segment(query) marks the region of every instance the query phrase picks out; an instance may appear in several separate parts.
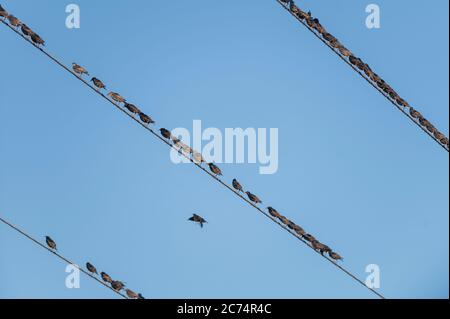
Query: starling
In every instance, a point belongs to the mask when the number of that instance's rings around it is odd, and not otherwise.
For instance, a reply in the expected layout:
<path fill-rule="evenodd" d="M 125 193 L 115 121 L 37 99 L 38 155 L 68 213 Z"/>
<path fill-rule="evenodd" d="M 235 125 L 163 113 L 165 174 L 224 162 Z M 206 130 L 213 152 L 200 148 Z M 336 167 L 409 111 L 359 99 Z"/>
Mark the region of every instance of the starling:
<path fill-rule="evenodd" d="M 6 10 L 0 5 L 0 17 L 3 18 L 7 18 L 8 16 L 8 14 Z"/>
<path fill-rule="evenodd" d="M 309 234 L 306 234 L 302 235 L 302 238 L 307 241 L 309 242 L 313 242 L 315 239 L 315 237 L 313 235 Z"/>
<path fill-rule="evenodd" d="M 293 221 L 289 220 L 287 220 L 287 224 L 285 225 L 287 225 L 289 229 L 294 230 L 294 228 L 296 225 Z"/>
<path fill-rule="evenodd" d="M 140 292 L 139 294 L 138 292 L 138 299 L 145 299 Z"/>
<path fill-rule="evenodd" d="M 94 85 L 99 89 L 106 89 L 106 87 L 103 82 L 95 77 L 94 77 L 89 81 L 93 82 Z"/>
<path fill-rule="evenodd" d="M 329 255 L 332 259 L 337 260 L 343 260 L 343 258 L 338 254 L 332 251 L 332 252 L 329 253 Z"/>
<path fill-rule="evenodd" d="M 140 112 L 139 115 L 140 118 L 142 122 L 146 123 L 147 124 L 151 124 L 156 123 L 150 118 L 152 117 L 150 117 L 144 113 Z"/>
<path fill-rule="evenodd" d="M 7 18 L 12 26 L 17 27 L 19 27 L 21 24 L 20 20 L 14 16 L 13 15 L 9 15 Z"/>
<path fill-rule="evenodd" d="M 130 112 L 134 114 L 139 114 L 141 111 L 140 112 L 139 108 L 132 104 L 125 102 L 124 105 L 125 108 Z"/>
<path fill-rule="evenodd" d="M 161 128 L 160 131 L 161 134 L 164 138 L 169 139 L 171 138 L 171 132 L 168 130 L 164 128 Z"/>
<path fill-rule="evenodd" d="M 96 271 L 95 265 L 94 267 L 91 263 L 87 262 L 86 265 L 87 270 L 91 273 L 94 274 L 98 274 L 97 269 Z"/>
<path fill-rule="evenodd" d="M 129 289 L 125 289 L 125 291 L 128 297 L 132 299 L 138 299 L 139 297 L 139 295 L 134 292 L 133 291 Z"/>
<path fill-rule="evenodd" d="M 32 42 L 36 45 L 38 46 L 41 45 L 45 46 L 45 41 L 37 34 L 33 32 L 30 37 L 31 37 Z"/>
<path fill-rule="evenodd" d="M 26 24 L 22 24 L 21 27 L 22 33 L 26 36 L 30 36 L 34 33 L 33 32 Z"/>
<path fill-rule="evenodd" d="M 301 236 L 305 235 L 305 232 L 300 226 L 296 225 L 293 228 L 293 229 L 297 234 Z"/>
<path fill-rule="evenodd" d="M 262 201 L 255 195 L 248 191 L 246 193 L 250 201 L 251 201 L 257 204 L 260 203 L 262 203 Z"/>
<path fill-rule="evenodd" d="M 125 286 L 126 285 L 122 282 L 121 281 L 117 281 L 113 280 L 111 283 L 112 288 L 116 291 L 118 291 L 122 290 Z"/>
<path fill-rule="evenodd" d="M 114 92 L 110 92 L 109 94 L 108 92 L 108 96 L 110 96 L 113 100 L 117 102 L 124 103 L 126 100 L 119 94 Z"/>
<path fill-rule="evenodd" d="M 192 150 L 192 155 L 194 162 L 198 164 L 201 164 L 206 161 L 204 159 L 201 154 L 201 153 L 198 152 L 194 150 Z"/>
<path fill-rule="evenodd" d="M 321 247 L 320 252 L 323 256 L 324 253 L 328 253 L 332 252 L 331 248 L 329 246 L 322 244 L 322 249 Z"/>
<path fill-rule="evenodd" d="M 267 208 L 269 212 L 272 217 L 279 218 L 281 215 L 277 210 L 272 207 L 267 207 Z"/>
<path fill-rule="evenodd" d="M 200 225 L 203 229 L 203 224 L 208 222 L 204 219 L 204 218 L 196 214 L 192 214 L 194 215 L 187 220 L 192 221 L 200 224 Z"/>
<path fill-rule="evenodd" d="M 314 239 L 311 243 L 311 246 L 315 249 L 313 250 L 320 251 L 323 247 L 323 246 L 319 241 L 315 240 Z"/>
<path fill-rule="evenodd" d="M 243 188 L 239 182 L 235 179 L 233 179 L 232 184 L 233 188 L 239 192 L 243 192 Z"/>
<path fill-rule="evenodd" d="M 49 236 L 45 236 L 46 242 L 46 243 L 48 246 L 50 248 L 54 250 L 57 250 L 56 244 Z"/>
<path fill-rule="evenodd" d="M 211 172 L 217 176 L 222 176 L 222 172 L 218 166 L 217 167 L 214 163 L 210 163 L 208 164 L 211 171 Z"/>
<path fill-rule="evenodd" d="M 85 68 L 75 63 L 72 63 L 72 67 L 75 73 L 82 75 L 84 74 L 89 75 L 89 74 Z"/>
<path fill-rule="evenodd" d="M 104 272 L 100 272 L 102 273 L 100 274 L 103 281 L 108 283 L 112 283 L 112 279 L 109 275 Z"/>

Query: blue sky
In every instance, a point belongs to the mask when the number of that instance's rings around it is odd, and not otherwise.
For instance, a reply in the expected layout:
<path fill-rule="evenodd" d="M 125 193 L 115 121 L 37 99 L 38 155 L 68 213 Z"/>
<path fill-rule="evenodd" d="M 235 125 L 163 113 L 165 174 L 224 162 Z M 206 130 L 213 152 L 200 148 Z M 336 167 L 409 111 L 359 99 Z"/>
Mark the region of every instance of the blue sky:
<path fill-rule="evenodd" d="M 256 194 L 343 255 L 345 266 L 364 279 L 366 265 L 374 263 L 381 267 L 381 292 L 390 298 L 449 298 L 448 154 L 412 124 L 287 13 L 274 0 L 184 1 L 73 1 L 81 7 L 81 29 L 72 31 L 65 27 L 65 6 L 72 2 L 2 0 L 1 4 L 45 38 L 48 50 L 68 65 L 76 61 L 156 119 L 158 127 L 192 127 L 192 121 L 199 118 L 205 127 L 279 128 L 279 171 L 273 175 L 259 175 L 257 164 L 220 164 L 227 181 L 235 177 Z M 2 73 L 0 85 L 0 215 L 39 238 L 49 235 L 57 241 L 61 254 L 83 265 L 88 260 L 149 298 L 371 298 L 372 294 L 229 193 L 193 166 L 172 164 L 167 148 L 95 95 L 4 26 L 0 25 Z M 365 26 L 367 0 L 302 0 L 297 4 L 320 18 L 323 25 L 369 65 L 448 136 L 448 58 L 448 1 L 438 0 L 426 4 L 427 22 L 423 24 L 424 1 L 375 1 L 381 7 L 381 30 L 369 30 Z M 5 226 L 0 226 L 0 298 L 117 298 L 112 292 L 83 276 L 80 289 L 65 288 L 65 264 Z M 202 229 L 185 221 L 195 211 L 210 222 Z"/>

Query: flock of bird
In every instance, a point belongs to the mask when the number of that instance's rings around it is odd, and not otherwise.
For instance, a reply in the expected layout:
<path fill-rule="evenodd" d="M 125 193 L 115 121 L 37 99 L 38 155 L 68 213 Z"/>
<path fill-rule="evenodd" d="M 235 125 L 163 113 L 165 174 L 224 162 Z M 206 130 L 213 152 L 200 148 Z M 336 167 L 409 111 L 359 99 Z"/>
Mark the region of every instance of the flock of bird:
<path fill-rule="evenodd" d="M 125 288 L 125 284 L 122 282 L 117 280 L 113 280 L 107 273 L 101 271 L 100 275 L 101 279 L 106 283 L 111 285 L 111 286 L 115 291 L 120 292 L 123 288 L 127 296 L 131 299 L 145 299 L 140 293 L 136 293 L 128 288 Z M 53 250 L 57 251 L 56 243 L 50 236 L 45 236 L 46 243 L 49 248 Z M 89 262 L 86 263 L 86 268 L 93 276 L 98 275 L 98 271 L 97 271 L 96 267 Z"/>
<path fill-rule="evenodd" d="M 312 248 L 322 254 L 327 253 L 333 260 L 342 260 L 342 257 L 327 246 L 319 242 L 313 235 L 306 233 L 303 229 L 271 207 L 267 207 L 268 212 L 274 220 L 278 220 L 291 230 L 293 234 L 309 243 Z M 166 139 L 179 152 L 190 158 L 195 163 L 201 165 L 206 162 L 201 153 L 193 149 L 184 143 L 178 138 L 171 133 L 171 131 L 165 128 L 160 128 L 159 130 L 162 137 Z M 155 124 L 152 118 L 144 113 L 135 105 L 127 102 L 127 100 L 118 93 L 110 91 L 107 95 L 117 105 L 122 106 L 133 116 L 137 115 L 144 125 Z M 232 186 L 237 193 L 245 193 L 250 201 L 255 205 L 263 203 L 260 198 L 249 191 L 244 191 L 244 189 L 237 179 L 232 179 Z M 26 28 L 27 34 L 34 35 L 36 34 L 32 31 L 16 18 L 8 14 L 0 5 L 1 16 L 7 18 L 13 26 L 18 27 Z M 75 75 L 81 77 L 84 75 L 90 76 L 86 68 L 81 66 L 76 63 L 72 63 L 72 69 Z M 221 169 L 214 163 L 207 163 L 209 169 L 216 178 L 223 175 Z M 93 84 L 96 90 L 106 90 L 106 86 L 99 78 L 93 77 L 90 80 Z M 188 220 L 199 223 L 202 227 L 206 221 L 198 215 L 195 214 Z M 295 7 L 293 1 L 285 0 L 283 2 L 291 5 L 292 11 L 301 13 L 301 11 Z M 44 43 L 44 41 L 35 42 L 33 39 L 32 41 L 38 45 Z M 318 22 L 315 18 L 313 23 L 317 28 Z M 305 15 L 305 17 L 310 17 L 310 15 Z"/>
<path fill-rule="evenodd" d="M 305 22 L 309 27 L 320 35 L 323 40 L 324 40 L 344 58 L 348 60 L 355 67 L 364 72 L 368 79 L 387 95 L 394 103 L 403 109 L 407 109 L 411 117 L 438 140 L 444 147 L 449 148 L 449 139 L 430 123 L 425 117 L 412 107 L 390 86 L 365 63 L 361 59 L 357 57 L 324 28 L 319 21 L 319 19 L 313 17 L 310 11 L 306 13 L 299 8 L 294 2 L 293 0 L 280 0 L 296 17 Z"/>

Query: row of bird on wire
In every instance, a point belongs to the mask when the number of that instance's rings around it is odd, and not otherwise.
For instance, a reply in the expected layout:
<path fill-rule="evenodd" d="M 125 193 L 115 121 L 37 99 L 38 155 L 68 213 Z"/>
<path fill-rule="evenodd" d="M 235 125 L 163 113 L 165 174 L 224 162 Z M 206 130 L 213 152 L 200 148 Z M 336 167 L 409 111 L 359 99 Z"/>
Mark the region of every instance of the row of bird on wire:
<path fill-rule="evenodd" d="M 300 227 L 279 213 L 273 207 L 267 207 L 268 211 L 273 218 L 278 220 L 291 230 L 298 236 L 305 240 L 310 244 L 312 248 L 321 253 L 328 253 L 331 258 L 335 260 L 340 260 L 343 258 L 327 246 L 321 243 L 313 236 L 307 233 Z M 193 149 L 184 143 L 165 128 L 160 128 L 160 135 L 164 138 L 179 152 L 190 158 L 196 164 L 201 165 L 206 162 L 201 153 Z M 135 105 L 127 102 L 127 100 L 118 93 L 110 91 L 107 95 L 116 104 L 123 107 L 133 116 L 137 115 L 144 125 L 154 124 L 155 122 L 152 118 L 144 113 Z M 76 63 L 72 63 L 72 68 L 75 75 L 81 77 L 85 75 L 89 76 L 89 72 L 83 67 Z M 99 78 L 93 77 L 90 80 L 98 91 L 106 89 L 106 85 Z M 208 163 L 209 169 L 216 178 L 223 175 L 221 169 L 214 163 Z M 255 205 L 263 203 L 258 197 L 249 191 L 244 191 L 250 201 Z M 13 26 L 20 27 L 25 26 L 15 17 L 11 19 L 11 15 L 5 14 Z M 232 180 L 232 185 L 236 192 L 244 192 L 242 185 L 235 179 Z M 194 215 L 192 220 L 199 223 L 199 215 Z M 26 27 L 29 34 L 36 34 Z M 1 12 L 6 12 L 0 7 Z M 199 224 L 203 225 L 204 221 Z"/>
<path fill-rule="evenodd" d="M 45 46 L 45 41 L 36 33 L 32 30 L 25 24 L 21 22 L 18 18 L 11 14 L 9 14 L 0 4 L 0 18 L 2 19 L 6 19 L 8 20 L 10 25 L 18 29 L 20 28 L 24 36 L 29 37 L 34 44 L 38 46 L 42 46 L 41 45 Z"/>
<path fill-rule="evenodd" d="M 145 299 L 140 293 L 136 293 L 133 291 L 125 287 L 125 283 L 117 280 L 113 280 L 107 273 L 101 271 L 100 275 L 101 279 L 107 284 L 109 284 L 117 293 L 124 289 L 127 296 L 131 299 Z M 45 236 L 46 243 L 49 248 L 57 252 L 57 246 L 55 241 L 49 236 Z M 90 274 L 94 276 L 99 275 L 97 270 L 95 266 L 89 262 L 86 262 L 86 268 Z"/>
<path fill-rule="evenodd" d="M 318 18 L 313 17 L 310 11 L 306 13 L 299 8 L 294 2 L 293 0 L 280 0 L 295 16 L 308 25 L 310 29 L 319 34 L 324 41 L 345 59 L 346 59 L 365 74 L 367 79 L 369 80 L 381 90 L 397 105 L 403 109 L 407 109 L 411 117 L 438 140 L 441 144 L 447 148 L 449 147 L 449 142 L 448 138 L 432 125 L 425 117 L 412 107 L 389 85 L 378 75 L 371 69 L 369 65 L 357 57 L 322 26 Z"/>

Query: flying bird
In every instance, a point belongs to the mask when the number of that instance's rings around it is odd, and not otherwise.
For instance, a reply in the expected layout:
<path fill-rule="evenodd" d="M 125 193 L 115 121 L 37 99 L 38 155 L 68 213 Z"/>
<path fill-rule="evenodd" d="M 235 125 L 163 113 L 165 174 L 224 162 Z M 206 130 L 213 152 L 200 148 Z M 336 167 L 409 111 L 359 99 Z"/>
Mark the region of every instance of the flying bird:
<path fill-rule="evenodd" d="M 192 214 L 194 215 L 187 220 L 192 221 L 200 224 L 201 228 L 203 228 L 203 224 L 208 222 L 204 219 L 204 218 L 196 214 Z"/>
<path fill-rule="evenodd" d="M 46 242 L 46 243 L 48 246 L 50 248 L 54 250 L 58 250 L 57 249 L 55 241 L 48 236 L 45 236 Z"/>
<path fill-rule="evenodd" d="M 160 131 L 161 135 L 165 138 L 167 139 L 171 139 L 171 132 L 168 130 L 164 128 L 161 128 Z"/>
<path fill-rule="evenodd" d="M 134 114 L 139 114 L 141 112 L 139 108 L 132 104 L 125 102 L 124 105 L 125 108 L 130 112 Z"/>
<path fill-rule="evenodd" d="M 93 82 L 94 85 L 99 89 L 106 89 L 106 87 L 102 81 L 95 77 L 94 77 L 89 81 Z"/>
<path fill-rule="evenodd" d="M 208 164 L 211 171 L 211 172 L 217 176 L 221 176 L 223 175 L 221 170 L 218 166 L 213 163 L 210 163 Z"/>
<path fill-rule="evenodd" d="M 87 270 L 91 273 L 94 274 L 98 274 L 97 270 L 91 263 L 87 262 L 86 265 Z"/>
<path fill-rule="evenodd" d="M 102 274 L 100 274 L 103 281 L 108 283 L 112 283 L 112 279 L 107 273 L 103 272 L 100 273 Z"/>
<path fill-rule="evenodd" d="M 72 63 L 72 68 L 75 73 L 82 75 L 84 74 L 89 75 L 89 74 L 85 68 L 75 63 Z"/>
<path fill-rule="evenodd" d="M 116 291 L 118 291 L 122 290 L 125 286 L 126 285 L 122 282 L 121 281 L 117 281 L 113 280 L 111 283 L 112 288 Z"/>
<path fill-rule="evenodd" d="M 114 92 L 110 92 L 109 94 L 108 92 L 108 96 L 109 96 L 115 101 L 120 103 L 124 103 L 126 100 L 119 94 Z"/>
<path fill-rule="evenodd" d="M 146 123 L 147 124 L 151 124 L 155 123 L 151 117 L 150 117 L 144 113 L 140 112 L 139 115 L 140 118 L 142 122 Z"/>
<path fill-rule="evenodd" d="M 260 203 L 262 203 L 262 201 L 255 195 L 248 191 L 246 193 L 250 201 L 251 201 L 257 204 Z"/>
<path fill-rule="evenodd" d="M 237 179 L 233 179 L 232 184 L 233 188 L 239 192 L 243 192 L 243 188 L 239 182 L 238 183 Z"/>
<path fill-rule="evenodd" d="M 131 290 L 130 289 L 126 289 L 125 291 L 128 297 L 132 299 L 138 299 L 139 297 L 139 295 Z"/>

